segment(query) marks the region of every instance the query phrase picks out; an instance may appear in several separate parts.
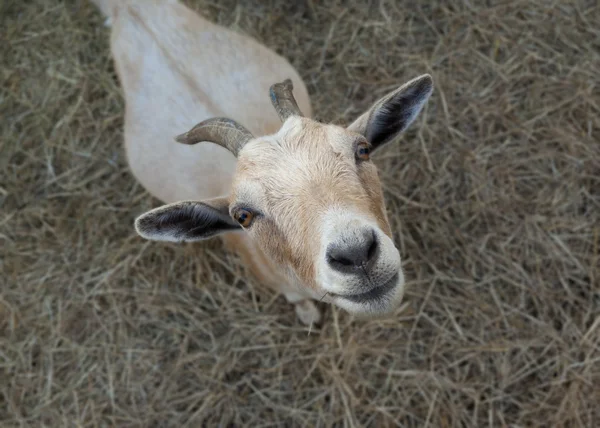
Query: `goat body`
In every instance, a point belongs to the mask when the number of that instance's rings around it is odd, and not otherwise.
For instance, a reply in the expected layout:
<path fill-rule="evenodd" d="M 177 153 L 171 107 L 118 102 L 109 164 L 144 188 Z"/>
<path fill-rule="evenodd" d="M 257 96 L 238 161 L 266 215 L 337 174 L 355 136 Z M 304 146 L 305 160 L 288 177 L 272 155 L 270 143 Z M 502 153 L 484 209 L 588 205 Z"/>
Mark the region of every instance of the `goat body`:
<path fill-rule="evenodd" d="M 176 0 L 93 0 L 107 16 L 111 26 L 111 51 L 125 97 L 125 147 L 130 170 L 146 190 L 166 204 L 137 218 L 136 231 L 148 240 L 197 241 L 220 234 L 228 248 L 237 252 L 253 274 L 262 282 L 280 292 L 295 306 L 297 315 L 306 324 L 321 320 L 313 300 L 325 300 L 357 314 L 388 314 L 398 307 L 403 294 L 404 280 L 399 252 L 394 245 L 376 167 L 369 159 L 369 152 L 387 143 L 411 124 L 430 96 L 433 86 L 430 75 L 422 75 L 386 95 L 346 128 L 311 120 L 312 110 L 305 83 L 286 59 L 249 37 L 210 22 Z"/>

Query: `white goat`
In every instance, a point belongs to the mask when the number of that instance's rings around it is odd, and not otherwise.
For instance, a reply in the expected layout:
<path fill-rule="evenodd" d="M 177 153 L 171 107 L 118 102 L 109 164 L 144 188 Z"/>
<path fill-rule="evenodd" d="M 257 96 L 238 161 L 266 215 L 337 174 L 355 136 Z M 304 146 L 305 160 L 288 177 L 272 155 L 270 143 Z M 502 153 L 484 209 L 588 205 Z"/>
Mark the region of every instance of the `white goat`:
<path fill-rule="evenodd" d="M 400 255 L 393 241 L 377 171 L 368 154 L 397 136 L 411 124 L 433 92 L 432 78 L 426 73 L 389 93 L 347 127 L 320 123 L 310 118 L 312 113 L 308 93 L 303 81 L 288 61 L 251 38 L 209 22 L 176 0 L 94 0 L 112 24 L 111 51 L 125 96 L 125 148 L 131 171 L 146 190 L 167 204 L 137 217 L 134 228 L 145 239 L 181 242 L 197 241 L 220 235 L 229 249 L 236 251 L 258 279 L 285 295 L 304 324 L 320 321 L 321 315 L 312 299 L 327 301 L 355 314 L 383 315 L 391 313 L 403 299 L 404 281 Z"/>

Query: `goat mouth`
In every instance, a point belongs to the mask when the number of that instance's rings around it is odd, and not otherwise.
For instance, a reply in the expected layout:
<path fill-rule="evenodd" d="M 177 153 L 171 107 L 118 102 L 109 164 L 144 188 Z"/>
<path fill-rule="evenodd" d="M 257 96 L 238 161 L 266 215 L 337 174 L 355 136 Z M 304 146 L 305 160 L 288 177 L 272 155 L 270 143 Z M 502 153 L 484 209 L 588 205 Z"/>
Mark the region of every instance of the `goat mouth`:
<path fill-rule="evenodd" d="M 368 291 L 363 293 L 355 294 L 351 294 L 345 295 L 338 294 L 335 296 L 357 303 L 369 303 L 378 300 L 384 296 L 397 285 L 399 277 L 399 273 L 396 274 L 386 282 L 379 286 L 375 287 Z"/>

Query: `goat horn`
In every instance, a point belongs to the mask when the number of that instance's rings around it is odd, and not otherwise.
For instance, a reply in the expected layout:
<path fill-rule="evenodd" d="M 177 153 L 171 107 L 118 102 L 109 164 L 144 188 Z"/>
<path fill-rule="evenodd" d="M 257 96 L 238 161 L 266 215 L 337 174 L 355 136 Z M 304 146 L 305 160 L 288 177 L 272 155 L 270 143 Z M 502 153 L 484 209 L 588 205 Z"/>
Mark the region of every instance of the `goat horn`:
<path fill-rule="evenodd" d="M 287 79 L 282 82 L 274 84 L 270 87 L 270 95 L 271 101 L 281 121 L 283 122 L 292 115 L 303 116 L 293 96 L 293 84 L 291 79 Z"/>
<path fill-rule="evenodd" d="M 175 137 L 176 141 L 183 144 L 192 145 L 204 141 L 215 143 L 229 150 L 237 157 L 239 152 L 247 142 L 254 138 L 252 134 L 245 127 L 231 119 L 223 118 L 212 118 L 199 123 L 187 132 Z"/>

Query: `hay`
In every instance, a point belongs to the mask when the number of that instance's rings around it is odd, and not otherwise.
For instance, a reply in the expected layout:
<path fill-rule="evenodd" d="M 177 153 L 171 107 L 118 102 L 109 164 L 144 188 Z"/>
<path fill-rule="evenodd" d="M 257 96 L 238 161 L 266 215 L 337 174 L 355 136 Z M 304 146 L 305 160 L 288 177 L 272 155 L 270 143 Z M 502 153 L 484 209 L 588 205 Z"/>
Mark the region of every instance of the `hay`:
<path fill-rule="evenodd" d="M 327 306 L 324 326 L 308 335 L 285 300 L 245 277 L 240 265 L 215 242 L 198 245 L 165 245 L 145 242 L 136 236 L 131 223 L 137 214 L 157 205 L 128 173 L 122 146 L 123 101 L 110 58 L 104 19 L 88 1 L 4 0 L 1 4 L 1 150 L 0 421 L 2 426 L 213 426 L 577 426 L 598 426 L 600 419 L 600 82 L 600 9 L 595 1 L 421 2 L 398 1 L 332 2 L 243 1 L 189 2 L 215 22 L 249 33 L 292 60 L 308 84 L 320 119 L 340 123 L 350 121 L 380 95 L 423 71 L 433 74 L 437 89 L 422 119 L 405 136 L 376 155 L 396 236 L 410 281 L 406 307 L 389 321 L 356 321 L 343 312 Z"/>

